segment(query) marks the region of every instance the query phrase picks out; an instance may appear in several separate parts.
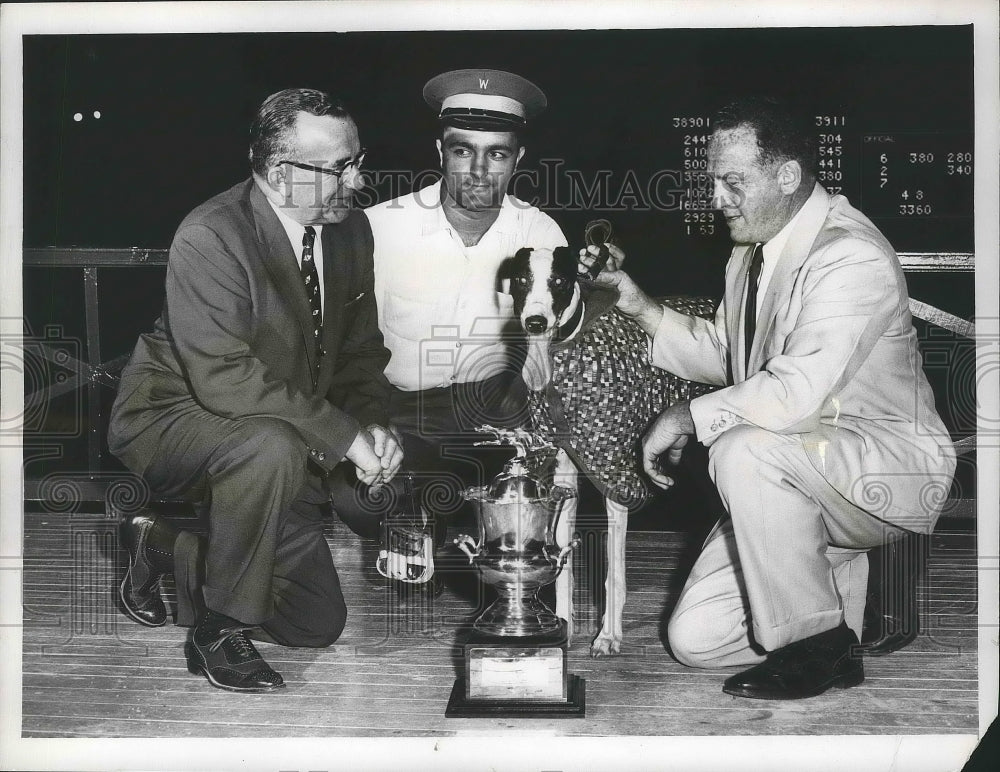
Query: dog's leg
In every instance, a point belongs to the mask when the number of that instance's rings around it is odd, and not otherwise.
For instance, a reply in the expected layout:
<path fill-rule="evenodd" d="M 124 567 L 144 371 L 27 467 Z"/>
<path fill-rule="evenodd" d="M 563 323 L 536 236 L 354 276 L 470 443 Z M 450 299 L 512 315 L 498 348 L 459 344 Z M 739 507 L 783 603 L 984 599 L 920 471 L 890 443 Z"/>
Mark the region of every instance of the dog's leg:
<path fill-rule="evenodd" d="M 574 495 L 563 501 L 555 531 L 556 544 L 564 548 L 572 539 L 575 528 L 578 500 L 578 480 L 575 466 L 563 450 L 558 450 L 557 463 L 553 483 L 566 487 L 573 491 Z M 561 571 L 556 580 L 556 615 L 567 622 L 567 643 L 571 643 L 573 632 L 573 592 L 574 588 L 573 565 L 573 553 L 570 552 Z"/>
<path fill-rule="evenodd" d="M 620 653 L 623 636 L 622 620 L 626 594 L 625 561 L 625 544 L 628 520 L 628 508 L 609 499 L 605 499 L 608 520 L 607 569 L 605 588 L 605 607 L 601 631 L 592 643 L 591 655 L 596 657 Z"/>

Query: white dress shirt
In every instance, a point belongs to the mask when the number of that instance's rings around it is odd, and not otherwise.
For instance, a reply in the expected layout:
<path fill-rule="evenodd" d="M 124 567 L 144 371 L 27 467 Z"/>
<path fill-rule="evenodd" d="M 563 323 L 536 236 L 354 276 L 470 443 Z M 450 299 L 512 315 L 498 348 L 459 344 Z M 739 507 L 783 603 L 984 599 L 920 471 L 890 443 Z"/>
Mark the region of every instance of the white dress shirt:
<path fill-rule="evenodd" d="M 281 208 L 268 199 L 269 204 L 275 212 L 289 239 L 301 272 L 303 245 L 303 239 L 306 227 L 292 219 L 282 212 Z M 315 234 L 313 249 L 313 259 L 319 278 L 319 283 L 321 314 L 325 314 L 325 290 L 322 239 L 322 225 L 314 226 Z"/>
<path fill-rule="evenodd" d="M 802 207 L 790 221 L 771 239 L 763 245 L 763 260 L 762 267 L 758 282 L 758 288 L 756 300 L 756 310 L 758 320 L 769 281 L 774 272 L 776 265 L 794 227 L 801 215 Z"/>
<path fill-rule="evenodd" d="M 522 247 L 553 248 L 567 243 L 558 225 L 546 214 L 513 196 L 506 195 L 496 220 L 475 246 L 464 246 L 460 236 L 448 222 L 440 203 L 441 181 L 410 194 L 366 209 L 374 236 L 375 292 L 380 328 L 392 356 L 384 374 L 393 385 L 407 392 L 484 380 L 506 369 L 507 348 L 500 340 L 501 332 L 513 322 L 512 297 L 500 290 L 497 275 L 501 263 Z"/>

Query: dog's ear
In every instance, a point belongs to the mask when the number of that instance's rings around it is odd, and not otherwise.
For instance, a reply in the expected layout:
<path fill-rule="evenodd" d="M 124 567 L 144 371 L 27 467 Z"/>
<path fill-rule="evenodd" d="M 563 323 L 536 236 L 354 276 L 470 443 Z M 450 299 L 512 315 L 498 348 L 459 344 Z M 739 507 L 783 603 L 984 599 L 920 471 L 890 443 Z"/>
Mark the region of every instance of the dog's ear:
<path fill-rule="evenodd" d="M 498 268 L 498 279 L 511 279 L 517 273 L 524 270 L 528 265 L 533 248 L 527 247 L 519 249 L 514 255 L 505 259 Z"/>
<path fill-rule="evenodd" d="M 560 246 L 553 249 L 553 269 L 560 275 L 570 278 L 576 277 L 578 270 L 578 254 L 566 246 Z"/>
<path fill-rule="evenodd" d="M 518 271 L 523 269 L 529 258 L 532 250 L 531 248 L 521 248 L 514 255 L 503 260 L 498 269 L 496 285 L 495 290 L 506 294 L 510 294 L 510 288 L 511 280 Z"/>
<path fill-rule="evenodd" d="M 532 247 L 521 247 L 515 254 L 511 260 L 516 263 L 526 263 L 529 259 L 531 254 L 535 249 Z"/>

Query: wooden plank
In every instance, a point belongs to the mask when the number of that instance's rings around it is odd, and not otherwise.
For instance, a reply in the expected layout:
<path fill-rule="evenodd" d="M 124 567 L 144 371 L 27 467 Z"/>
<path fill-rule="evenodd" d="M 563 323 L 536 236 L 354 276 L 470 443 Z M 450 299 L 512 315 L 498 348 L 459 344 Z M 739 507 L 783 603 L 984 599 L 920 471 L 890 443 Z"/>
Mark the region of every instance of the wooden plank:
<path fill-rule="evenodd" d="M 135 247 L 127 249 L 103 248 L 68 248 L 45 247 L 23 249 L 24 265 L 34 267 L 132 266 L 165 265 L 170 251 L 166 249 Z M 971 272 L 975 270 L 975 253 L 953 252 L 900 252 L 897 256 L 904 270 L 913 271 Z"/>
<path fill-rule="evenodd" d="M 953 442 L 953 445 L 957 454 L 962 455 L 975 451 L 977 447 L 977 437 L 974 435 L 968 437 L 962 438 Z"/>
<path fill-rule="evenodd" d="M 382 701 L 373 696 L 365 713 L 345 708 L 352 694 L 331 692 L 315 699 L 309 707 L 301 705 L 286 690 L 268 695 L 247 695 L 246 703 L 233 710 L 233 699 L 218 702 L 211 720 L 248 726 L 273 725 L 275 712 L 292 708 L 295 713 L 282 723 L 286 726 L 350 726 L 356 729 L 368 728 L 373 717 L 384 728 L 404 728 L 451 723 L 442 715 L 450 687 L 427 699 L 390 698 Z M 152 720 L 175 723 L 194 722 L 192 716 L 201 713 L 203 707 L 195 694 L 189 694 L 186 704 L 164 705 L 159 702 L 143 705 L 128 705 L 105 697 L 101 702 L 64 700 L 53 711 L 46 701 L 24 700 L 24 714 L 53 718 L 102 720 L 106 721 Z M 597 714 L 590 719 L 609 723 L 618 713 L 632 720 L 646 713 L 667 721 L 676 721 L 678 712 L 687 711 L 718 719 L 720 713 L 745 720 L 746 714 L 760 710 L 770 711 L 775 702 L 762 700 L 744 708 L 733 698 L 722 695 L 714 707 L 693 703 L 673 690 L 665 689 L 637 700 L 621 699 L 593 703 L 588 693 L 587 707 Z M 838 722 L 842 725 L 852 722 L 875 724 L 882 728 L 911 728 L 907 717 L 891 708 L 892 696 L 883 696 L 880 704 L 868 709 L 856 707 L 852 717 L 847 710 Z M 929 707 L 922 712 L 920 727 L 961 728 L 975 709 L 974 701 L 952 711 L 934 710 L 933 701 L 922 695 Z M 820 722 L 812 710 L 788 710 L 789 724 L 803 729 L 816 726 Z M 830 698 L 827 703 L 850 703 L 838 698 Z M 743 734 L 757 734 L 748 727 Z M 649 725 L 645 734 L 653 734 Z"/>
<path fill-rule="evenodd" d="M 402 620 L 373 569 L 362 557 L 361 542 L 337 522 L 326 529 L 351 613 L 343 637 L 332 647 L 321 651 L 261 645 L 262 654 L 286 677 L 289 687 L 278 694 L 239 696 L 215 690 L 186 670 L 182 652 L 187 631 L 171 626 L 147 630 L 130 622 L 115 609 L 109 579 L 118 575 L 116 551 L 93 553 L 75 585 L 70 583 L 79 560 L 70 539 L 77 529 L 65 516 L 29 513 L 25 518 L 24 603 L 34 616 L 24 630 L 23 671 L 24 735 L 33 737 L 196 736 L 410 736 L 541 732 L 557 735 L 887 734 L 969 733 L 977 727 L 975 580 L 977 568 L 973 533 L 933 535 L 928 580 L 920 590 L 925 630 L 913 645 L 893 656 L 866 662 L 867 682 L 846 692 L 836 691 L 801 703 L 742 701 L 723 695 L 720 686 L 728 673 L 688 669 L 670 658 L 659 639 L 660 618 L 681 587 L 676 568 L 688 535 L 669 532 L 630 532 L 628 544 L 630 597 L 624 613 L 626 640 L 622 657 L 590 659 L 588 635 L 578 635 L 569 653 L 569 671 L 587 678 L 588 716 L 571 720 L 501 720 L 445 719 L 443 710 L 459 666 L 460 646 L 478 604 L 478 595 L 458 595 L 450 587 L 435 605 L 428 634 L 392 628 Z M 598 616 L 589 591 L 577 586 L 578 617 L 593 626 Z M 598 578 L 592 565 L 577 565 L 579 583 Z M 73 620 L 86 620 L 94 626 L 81 633 Z M 98 516 L 88 527 L 105 532 Z"/>
<path fill-rule="evenodd" d="M 909 308 L 911 315 L 967 338 L 975 339 L 975 327 L 973 323 L 948 313 L 929 304 L 910 297 L 909 302 Z"/>
<path fill-rule="evenodd" d="M 209 722 L 261 727 L 273 724 L 274 702 L 282 702 L 281 709 L 294 711 L 292 718 L 273 729 L 309 726 L 326 728 L 341 727 L 366 728 L 356 711 L 345 708 L 352 695 L 332 693 L 315 697 L 308 707 L 291 703 L 286 689 L 280 696 L 267 695 L 234 707 L 233 699 L 216 701 Z M 705 707 L 679 698 L 666 705 L 654 698 L 634 703 L 627 701 L 592 703 L 588 696 L 589 724 L 613 735 L 618 715 L 640 721 L 646 712 L 661 725 L 676 723 L 678 714 L 691 710 L 694 718 L 708 724 L 708 733 L 757 734 L 756 727 L 736 728 L 727 733 L 724 726 L 710 726 L 725 716 L 736 721 L 749 721 L 757 711 L 771 712 L 772 702 L 757 702 L 743 710 L 728 696 L 715 707 Z M 188 716 L 201 714 L 206 709 L 196 694 L 189 694 L 187 703 L 174 705 L 164 710 L 157 705 L 136 709 L 106 699 L 90 702 L 72 700 L 63 703 L 57 715 L 47 716 L 46 701 L 26 700 L 25 713 L 40 718 L 89 721 L 92 726 L 114 726 L 103 717 L 132 721 L 143 720 L 183 724 Z M 954 711 L 929 710 L 923 713 L 920 725 L 914 726 L 893 707 L 898 698 L 886 695 L 872 709 L 855 714 L 857 722 L 867 724 L 869 734 L 931 728 L 940 727 L 945 731 L 959 731 L 975 710 L 975 703 L 971 702 Z M 446 729 L 455 725 L 441 715 L 447 693 L 432 700 L 399 700 L 394 703 L 373 700 L 367 712 L 369 719 L 377 720 L 384 730 Z M 817 734 L 824 733 L 815 717 L 804 711 L 796 714 L 787 727 L 773 727 L 778 734 L 790 733 L 790 729 Z M 848 727 L 854 719 L 846 710 L 836 723 Z M 656 734 L 651 721 L 635 734 Z M 473 723 L 465 722 L 457 728 L 475 728 Z M 921 694 L 921 701 L 936 702 Z M 541 729 L 536 722 L 531 721 L 532 728 Z"/>
<path fill-rule="evenodd" d="M 158 249 L 135 247 L 127 249 L 101 248 L 68 248 L 44 247 L 42 248 L 26 248 L 23 252 L 23 264 L 28 267 L 68 267 L 72 268 L 125 266 L 132 267 L 166 265 L 169 252 L 165 249 Z"/>
<path fill-rule="evenodd" d="M 905 271 L 920 272 L 936 271 L 941 272 L 970 272 L 975 270 L 975 253 L 943 252 L 904 252 L 898 254 L 899 261 Z"/>
<path fill-rule="evenodd" d="M 393 713 L 375 715 L 380 724 L 377 736 L 393 737 L 481 735 L 485 732 L 518 736 L 524 733 L 574 736 L 615 735 L 621 721 L 615 714 L 624 713 L 634 736 L 691 735 L 786 735 L 967 734 L 975 712 L 951 716 L 929 715 L 908 723 L 892 711 L 874 712 L 844 710 L 838 718 L 824 721 L 821 715 L 805 715 L 802 721 L 774 720 L 775 703 L 755 701 L 753 709 L 682 707 L 674 710 L 641 705 L 630 711 L 627 706 L 607 705 L 607 715 L 577 720 L 495 718 L 484 724 L 474 719 L 446 719 L 432 711 L 422 712 L 409 705 Z M 35 736 L 146 737 L 261 737 L 369 736 L 371 725 L 358 715 L 332 713 L 312 716 L 285 709 L 256 720 L 243 718 L 244 705 L 253 699 L 274 699 L 274 695 L 245 695 L 241 703 L 198 720 L 187 715 L 167 711 L 163 717 L 138 709 L 130 716 L 119 710 L 106 718 L 102 710 L 80 715 L 64 709 L 52 715 L 34 713 L 30 707 L 24 711 L 24 721 Z M 677 732 L 679 713 L 684 729 Z M 588 712 L 594 711 L 588 698 Z"/>
<path fill-rule="evenodd" d="M 947 500 L 941 512 L 941 517 L 947 518 L 976 519 L 977 515 L 977 500 L 973 498 L 956 498 Z"/>

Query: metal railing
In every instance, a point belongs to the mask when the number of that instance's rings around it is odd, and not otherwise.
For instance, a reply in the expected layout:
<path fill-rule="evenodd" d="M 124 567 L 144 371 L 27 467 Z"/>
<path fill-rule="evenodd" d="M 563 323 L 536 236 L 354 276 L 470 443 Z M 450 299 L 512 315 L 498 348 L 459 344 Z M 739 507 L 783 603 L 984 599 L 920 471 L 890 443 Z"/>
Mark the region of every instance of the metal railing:
<path fill-rule="evenodd" d="M 39 355 L 69 371 L 69 376 L 25 395 L 25 405 L 38 404 L 79 389 L 85 389 L 88 397 L 87 451 L 89 476 L 75 484 L 89 500 L 103 501 L 114 476 L 102 473 L 104 416 L 101 408 L 100 389 L 117 390 L 121 370 L 127 362 L 129 355 L 121 355 L 105 361 L 102 355 L 100 327 L 99 275 L 102 268 L 122 268 L 163 267 L 167 264 L 168 250 L 132 247 L 128 249 L 76 248 L 26 248 L 23 253 L 23 265 L 30 268 L 81 268 L 84 286 L 85 340 L 84 359 L 77 359 L 40 341 L 35 342 Z M 899 259 L 906 272 L 975 272 L 975 257 L 973 253 L 928 252 L 924 253 L 899 253 Z M 975 337 L 974 324 L 921 301 L 910 299 L 910 309 L 913 316 L 967 338 Z M 958 516 L 975 516 L 975 499 L 963 499 L 948 508 L 949 513 Z M 40 500 L 44 495 L 38 480 L 25 479 L 25 499 Z M 958 440 L 955 444 L 960 455 L 975 451 L 975 436 Z"/>

